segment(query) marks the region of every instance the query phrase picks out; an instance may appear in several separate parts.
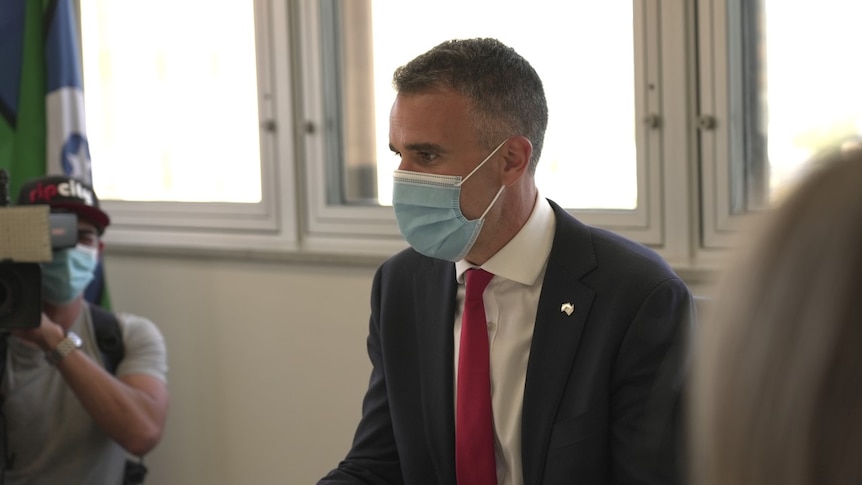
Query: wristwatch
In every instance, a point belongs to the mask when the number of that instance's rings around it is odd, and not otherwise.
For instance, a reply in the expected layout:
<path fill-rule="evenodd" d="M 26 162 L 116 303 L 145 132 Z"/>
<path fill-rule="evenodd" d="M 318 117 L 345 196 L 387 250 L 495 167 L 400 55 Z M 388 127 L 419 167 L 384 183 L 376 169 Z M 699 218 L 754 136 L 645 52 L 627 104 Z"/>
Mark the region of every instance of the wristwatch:
<path fill-rule="evenodd" d="M 82 340 L 78 335 L 71 331 L 66 333 L 66 338 L 61 341 L 54 349 L 45 353 L 45 358 L 50 364 L 55 366 L 59 364 L 61 360 L 71 353 L 74 350 L 82 346 Z"/>

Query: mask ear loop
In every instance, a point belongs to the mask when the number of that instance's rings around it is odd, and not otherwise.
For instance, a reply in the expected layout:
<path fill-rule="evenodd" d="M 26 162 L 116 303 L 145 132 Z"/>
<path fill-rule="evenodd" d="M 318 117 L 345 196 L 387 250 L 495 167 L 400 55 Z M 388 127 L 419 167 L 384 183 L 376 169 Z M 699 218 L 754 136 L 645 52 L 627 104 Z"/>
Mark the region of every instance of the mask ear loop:
<path fill-rule="evenodd" d="M 459 187 L 470 177 L 477 171 L 508 141 L 508 137 L 500 143 L 489 155 L 468 174 L 460 180 L 457 185 Z"/>
<path fill-rule="evenodd" d="M 498 191 L 497 193 L 489 205 L 483 213 L 480 218 L 480 220 L 484 220 L 485 217 L 494 205 L 502 193 L 506 186 L 504 184 Z"/>

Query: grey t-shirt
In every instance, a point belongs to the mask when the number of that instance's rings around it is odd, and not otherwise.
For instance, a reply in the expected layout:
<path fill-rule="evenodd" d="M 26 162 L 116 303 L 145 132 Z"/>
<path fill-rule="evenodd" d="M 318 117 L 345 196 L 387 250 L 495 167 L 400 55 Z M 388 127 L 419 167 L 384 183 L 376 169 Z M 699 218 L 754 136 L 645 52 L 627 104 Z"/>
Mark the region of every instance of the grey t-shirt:
<path fill-rule="evenodd" d="M 3 409 L 8 433 L 9 452 L 15 455 L 13 464 L 6 472 L 5 485 L 81 484 L 96 485 L 121 484 L 127 453 L 99 429 L 66 383 L 58 370 L 46 362 L 43 350 L 10 335 L 8 344 L 6 368 L 2 389 L 4 397 Z M 145 374 L 166 381 L 167 371 L 167 354 L 164 339 L 157 327 L 149 319 L 126 313 L 118 314 L 125 350 L 124 357 L 117 369 L 116 375 Z M 100 363 L 102 358 L 95 339 L 89 308 L 78 317 L 70 330 L 78 334 L 83 341 L 81 351 Z"/>

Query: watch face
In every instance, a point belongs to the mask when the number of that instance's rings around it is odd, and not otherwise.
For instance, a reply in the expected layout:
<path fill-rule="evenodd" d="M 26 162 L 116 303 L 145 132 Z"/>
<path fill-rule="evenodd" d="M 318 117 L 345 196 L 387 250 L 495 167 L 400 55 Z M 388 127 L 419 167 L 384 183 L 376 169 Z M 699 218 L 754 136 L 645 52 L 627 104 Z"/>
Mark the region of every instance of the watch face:
<path fill-rule="evenodd" d="M 82 339 L 75 333 L 71 331 L 67 333 L 66 337 L 74 344 L 75 348 L 80 348 L 82 345 Z"/>

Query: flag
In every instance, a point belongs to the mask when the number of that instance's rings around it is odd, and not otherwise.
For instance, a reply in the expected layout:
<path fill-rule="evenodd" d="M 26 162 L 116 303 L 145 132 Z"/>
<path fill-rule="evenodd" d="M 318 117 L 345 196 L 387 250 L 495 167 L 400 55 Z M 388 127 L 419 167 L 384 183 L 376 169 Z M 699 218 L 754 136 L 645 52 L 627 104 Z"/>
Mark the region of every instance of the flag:
<path fill-rule="evenodd" d="M 9 176 L 9 199 L 14 200 L 19 188 L 26 180 L 45 174 L 46 169 L 45 156 L 45 101 L 46 85 L 44 61 L 45 41 L 41 21 L 41 1 L 0 0 L 0 119 L 0 169 L 5 169 Z"/>
<path fill-rule="evenodd" d="M 79 178 L 92 186 L 92 172 L 85 120 L 81 57 L 79 49 L 78 24 L 71 0 L 0 0 L 0 169 L 6 169 L 10 179 L 9 196 L 13 201 L 21 185 L 29 179 L 48 174 L 63 174 Z M 105 289 L 101 260 L 94 281 L 84 295 L 90 302 L 110 307 L 109 294 Z"/>

